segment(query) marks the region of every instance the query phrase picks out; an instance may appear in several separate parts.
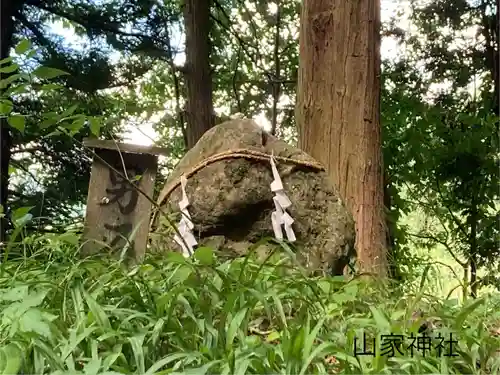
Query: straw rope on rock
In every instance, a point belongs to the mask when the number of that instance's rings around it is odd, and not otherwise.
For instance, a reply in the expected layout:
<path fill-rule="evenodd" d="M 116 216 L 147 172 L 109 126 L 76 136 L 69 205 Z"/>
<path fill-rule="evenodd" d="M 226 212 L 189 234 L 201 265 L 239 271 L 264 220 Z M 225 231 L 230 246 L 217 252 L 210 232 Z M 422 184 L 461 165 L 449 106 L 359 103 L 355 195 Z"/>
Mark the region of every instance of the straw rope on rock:
<path fill-rule="evenodd" d="M 244 158 L 258 161 L 269 162 L 272 155 L 248 149 L 240 149 L 232 151 L 230 150 L 209 157 L 204 160 L 191 169 L 191 170 L 183 175 L 188 179 L 190 177 L 203 168 L 212 163 L 226 159 L 239 158 Z M 284 162 L 307 167 L 321 171 L 325 170 L 321 163 L 314 161 L 305 161 L 289 158 L 277 156 L 273 159 Z M 173 190 L 181 184 L 181 179 L 179 178 L 168 185 L 163 189 L 158 199 L 158 205 L 162 205 L 165 200 L 169 197 Z M 155 215 L 152 219 L 153 223 L 156 217 Z M 157 209 L 154 215 L 158 213 Z"/>
<path fill-rule="evenodd" d="M 354 221 L 329 180 L 323 166 L 306 153 L 273 136 L 266 134 L 253 120 L 239 119 L 223 123 L 207 131 L 194 147 L 186 153 L 169 177 L 158 198 L 158 204 L 170 217 L 179 215 L 178 203 L 181 198 L 180 179 L 182 175 L 187 178 L 186 190 L 190 203 L 189 210 L 194 227 L 194 233 L 200 245 L 207 244 L 235 255 L 243 255 L 250 245 L 267 236 L 274 236 L 270 217 L 274 207 L 270 185 L 273 180 L 269 156 L 273 155 L 287 195 L 292 203 L 289 212 L 294 219 L 293 228 L 297 238 L 297 247 L 300 252 L 299 257 L 308 267 L 328 269 L 340 274 L 354 252 Z M 152 239 L 157 249 L 174 249 L 178 247 L 165 233 L 165 224 L 157 213 L 152 220 Z"/>

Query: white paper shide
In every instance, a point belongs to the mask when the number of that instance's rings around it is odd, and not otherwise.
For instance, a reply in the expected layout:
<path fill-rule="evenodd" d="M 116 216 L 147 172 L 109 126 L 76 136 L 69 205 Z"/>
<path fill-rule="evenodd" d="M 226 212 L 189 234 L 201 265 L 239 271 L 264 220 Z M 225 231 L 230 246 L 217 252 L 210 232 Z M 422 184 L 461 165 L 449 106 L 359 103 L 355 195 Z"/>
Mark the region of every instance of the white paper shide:
<path fill-rule="evenodd" d="M 174 240 L 181 246 L 183 255 L 187 258 L 193 254 L 193 249 L 197 242 L 192 232 L 194 226 L 191 220 L 191 217 L 187 208 L 189 205 L 189 201 L 186 192 L 186 188 L 187 180 L 184 174 L 181 178 L 182 199 L 179 203 L 179 208 L 180 208 L 182 217 L 177 227 L 179 234 L 175 234 Z"/>
<path fill-rule="evenodd" d="M 271 217 L 273 229 L 276 239 L 283 240 L 283 225 L 288 241 L 294 242 L 296 239 L 292 226 L 294 219 L 285 210 L 290 207 L 292 203 L 285 193 L 284 188 L 275 163 L 273 155 L 271 155 L 271 164 L 274 180 L 270 185 L 272 193 L 276 193 L 273 199 L 275 206 L 275 211 L 272 212 Z"/>

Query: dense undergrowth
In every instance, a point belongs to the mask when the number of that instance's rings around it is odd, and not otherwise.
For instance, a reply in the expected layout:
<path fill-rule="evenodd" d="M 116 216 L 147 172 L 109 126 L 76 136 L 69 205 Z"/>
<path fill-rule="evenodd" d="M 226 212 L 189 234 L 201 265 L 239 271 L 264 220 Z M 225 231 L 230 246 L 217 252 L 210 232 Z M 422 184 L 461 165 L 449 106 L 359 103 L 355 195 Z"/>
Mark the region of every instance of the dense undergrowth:
<path fill-rule="evenodd" d="M 116 373 L 159 374 L 183 373 L 210 374 L 323 374 L 328 373 L 361 374 L 413 374 L 428 373 L 473 374 L 500 373 L 499 339 L 494 333 L 500 319 L 500 299 L 498 295 L 487 296 L 461 304 L 454 300 L 442 300 L 422 293 L 402 295 L 399 286 L 385 287 L 361 278 L 347 280 L 342 277 L 307 277 L 299 267 L 292 265 L 290 252 L 282 251 L 263 264 L 250 257 L 223 262 L 208 248 L 199 249 L 193 258 L 187 260 L 177 253 L 148 256 L 140 266 L 126 267 L 123 262 L 101 258 L 79 259 L 74 235 L 26 240 L 10 249 L 9 259 L 2 263 L 0 277 L 0 369 L 3 373 L 46 374 L 93 374 Z M 383 355 L 381 335 L 405 335 L 403 346 Z M 409 348 L 412 334 L 420 349 L 427 343 L 418 329 L 427 324 L 426 334 L 432 337 L 430 352 Z M 372 339 L 377 338 L 375 356 L 355 355 L 354 342 L 358 353 L 363 351 L 363 332 L 366 336 L 367 351 L 373 351 Z M 448 340 L 454 339 L 451 356 L 446 341 L 442 354 L 438 355 L 436 335 Z M 415 318 L 415 311 L 422 311 L 423 318 Z"/>

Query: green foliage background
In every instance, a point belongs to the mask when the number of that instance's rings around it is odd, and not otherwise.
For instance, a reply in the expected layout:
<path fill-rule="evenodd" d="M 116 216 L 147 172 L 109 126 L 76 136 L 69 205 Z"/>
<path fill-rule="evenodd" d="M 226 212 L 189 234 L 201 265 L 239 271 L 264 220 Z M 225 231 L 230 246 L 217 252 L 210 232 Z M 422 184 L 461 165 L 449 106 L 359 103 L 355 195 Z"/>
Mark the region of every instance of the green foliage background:
<path fill-rule="evenodd" d="M 399 11 L 383 23 L 383 37 L 399 46 L 400 55 L 383 62 L 381 115 L 384 137 L 383 149 L 386 174 L 387 210 L 393 244 L 390 256 L 393 278 L 413 286 L 429 263 L 440 274 L 443 285 L 428 286 L 445 294 L 499 288 L 498 207 L 498 12 L 494 1 L 438 0 L 401 2 Z M 23 0 L 15 3 L 11 58 L 0 65 L 2 94 L 0 116 L 7 117 L 13 139 L 8 209 L 5 213 L 13 223 L 29 211 L 30 219 L 23 228 L 23 234 L 46 232 L 63 233 L 69 226 L 82 224 L 91 156 L 81 145 L 81 139 L 91 134 L 103 138 L 120 140 L 124 128 L 152 123 L 158 137 L 154 142 L 171 150 L 171 157 L 164 159 L 158 186 L 183 152 L 185 88 L 182 73 L 184 47 L 182 2 L 168 0 L 158 3 L 147 0 L 51 1 Z M 213 71 L 214 105 L 221 120 L 236 111 L 252 117 L 262 114 L 273 123 L 276 117 L 276 134 L 294 143 L 297 137 L 293 115 L 298 64 L 298 33 L 300 2 L 296 0 L 279 1 L 279 7 L 266 1 L 219 0 L 212 3 L 211 62 Z M 75 35 L 73 44 L 51 30 L 56 23 Z M 479 269 L 476 279 L 470 276 L 473 269 Z"/>
<path fill-rule="evenodd" d="M 383 23 L 383 38 L 397 46 L 399 54 L 383 61 L 381 109 L 387 214 L 391 232 L 391 285 L 379 285 L 356 278 L 309 277 L 295 264 L 293 252 L 285 245 L 263 265 L 251 257 L 224 262 L 206 248 L 200 248 L 191 260 L 174 253 L 160 258 L 149 254 L 143 265 L 129 268 L 120 260 L 79 258 L 79 239 L 88 184 L 91 154 L 80 143 L 87 135 L 120 141 L 126 128 L 153 125 L 157 135 L 156 144 L 168 148 L 172 154 L 163 161 L 158 187 L 184 152 L 184 115 L 185 89 L 182 71 L 184 52 L 182 2 L 139 0 L 12 0 L 13 35 L 1 41 L 12 46 L 9 58 L 0 61 L 0 116 L 8 125 L 12 137 L 8 204 L 4 212 L 11 225 L 0 266 L 0 373 L 100 374 L 111 373 L 169 374 L 174 373 L 427 373 L 470 374 L 499 373 L 499 260 L 498 145 L 498 10 L 493 0 L 400 1 L 398 11 Z M 265 116 L 283 139 L 296 143 L 294 108 L 298 61 L 298 34 L 300 1 L 216 0 L 211 3 L 211 31 L 214 104 L 220 121 L 238 111 L 249 117 Z M 458 357 L 354 357 L 354 337 L 393 333 L 416 334 L 424 321 L 434 335 L 454 333 Z M 67 39 L 52 30 L 57 26 L 73 37 Z M 413 319 L 414 311 L 423 311 L 424 319 Z"/>

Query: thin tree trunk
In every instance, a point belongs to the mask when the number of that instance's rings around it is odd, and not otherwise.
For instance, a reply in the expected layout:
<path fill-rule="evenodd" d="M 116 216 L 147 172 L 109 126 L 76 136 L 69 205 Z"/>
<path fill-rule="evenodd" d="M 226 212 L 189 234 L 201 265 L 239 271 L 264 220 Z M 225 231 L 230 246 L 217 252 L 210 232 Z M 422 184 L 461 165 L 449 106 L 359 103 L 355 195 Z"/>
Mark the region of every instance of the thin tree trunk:
<path fill-rule="evenodd" d="M 494 82 L 494 105 L 493 109 L 496 116 L 500 116 L 500 49 L 499 42 L 500 12 L 500 0 L 497 0 L 497 9 L 496 14 L 495 23 L 493 27 L 495 37 L 493 43 L 493 65 L 492 74 Z"/>
<path fill-rule="evenodd" d="M 477 280 L 477 258 L 478 260 L 477 252 L 478 254 L 477 237 L 478 211 L 476 195 L 474 193 L 472 200 L 470 218 L 470 250 L 469 248 L 470 256 L 470 278 L 471 298 L 477 298 L 478 287 Z"/>
<path fill-rule="evenodd" d="M 464 304 L 467 301 L 468 297 L 468 289 L 470 284 L 469 282 L 469 278 L 468 274 L 469 270 L 469 264 L 466 262 L 463 266 L 462 264 L 463 272 L 463 283 L 464 287 L 462 289 L 462 296 Z"/>
<path fill-rule="evenodd" d="M 281 78 L 279 49 L 280 51 L 280 38 L 281 18 L 281 14 L 280 1 L 278 0 L 276 3 L 277 8 L 276 15 L 275 38 L 274 51 L 274 66 L 275 70 L 274 75 L 274 82 L 272 82 L 273 102 L 272 118 L 271 129 L 271 134 L 276 135 L 277 128 L 278 110 L 278 104 L 280 96 L 281 83 L 279 81 Z"/>
<path fill-rule="evenodd" d="M 499 53 L 499 37 L 500 15 L 499 9 L 500 1 L 497 0 L 497 8 L 496 15 L 492 15 L 488 13 L 488 2 L 484 1 L 481 4 L 480 8 L 482 13 L 481 18 L 482 33 L 485 40 L 485 53 L 486 57 L 485 62 L 485 66 L 490 72 L 494 84 L 492 110 L 495 115 L 500 116 L 500 77 L 499 70 L 500 66 Z"/>
<path fill-rule="evenodd" d="M 7 214 L 8 191 L 9 181 L 9 166 L 11 158 L 11 153 L 12 139 L 8 122 L 4 116 L 0 120 L 0 204 L 3 208 L 4 214 Z M 20 9 L 22 2 L 19 0 L 0 0 L 0 59 L 2 60 L 9 57 L 12 41 L 14 24 L 13 19 L 14 14 Z M 5 242 L 9 222 L 6 216 L 0 219 L 0 243 Z M 7 74 L 1 74 L 0 79 L 5 79 Z"/>
<path fill-rule="evenodd" d="M 297 122 L 299 126 L 301 148 L 323 163 L 327 168 L 332 180 L 339 189 L 354 217 L 356 224 L 356 249 L 362 270 L 386 277 L 388 273 L 386 227 L 383 207 L 383 165 L 381 147 L 380 110 L 380 7 L 379 0 L 346 1 L 342 0 L 304 0 L 301 15 L 299 76 L 297 104 Z"/>
<path fill-rule="evenodd" d="M 397 281 L 403 281 L 398 267 L 398 261 L 396 244 L 395 237 L 396 225 L 390 216 L 392 208 L 391 190 L 392 184 L 387 173 L 384 173 L 384 187 L 383 191 L 384 197 L 384 204 L 386 212 L 386 229 L 387 257 L 389 277 Z"/>
<path fill-rule="evenodd" d="M 215 121 L 213 108 L 212 95 L 212 85 L 210 65 L 210 44 L 209 35 L 211 27 L 210 16 L 210 0 L 186 0 L 184 16 L 185 20 L 186 40 L 186 64 L 185 69 L 187 89 L 186 117 L 187 119 L 187 149 L 192 148 L 205 132 L 213 126 Z"/>

